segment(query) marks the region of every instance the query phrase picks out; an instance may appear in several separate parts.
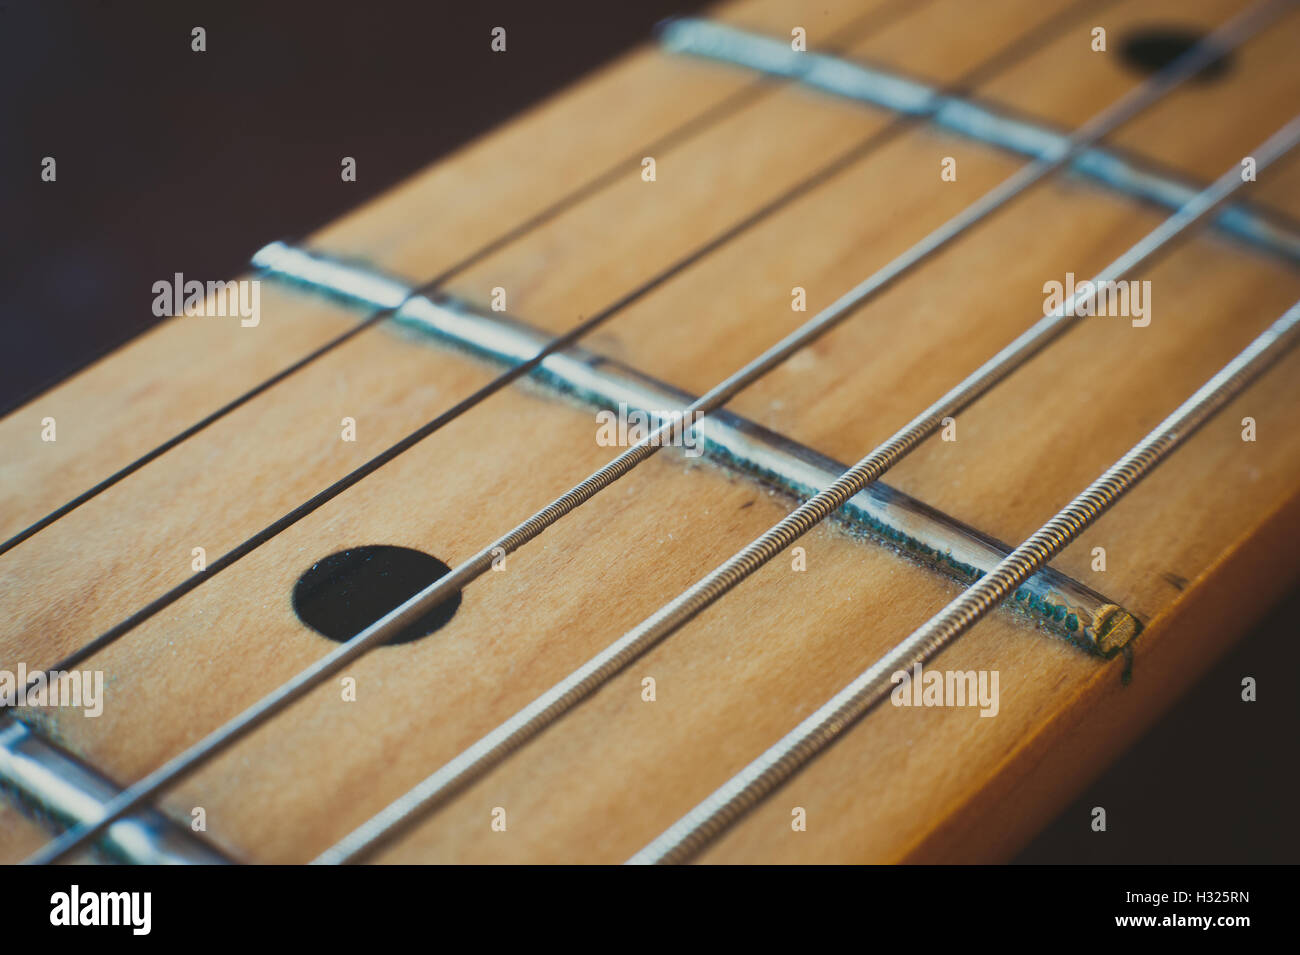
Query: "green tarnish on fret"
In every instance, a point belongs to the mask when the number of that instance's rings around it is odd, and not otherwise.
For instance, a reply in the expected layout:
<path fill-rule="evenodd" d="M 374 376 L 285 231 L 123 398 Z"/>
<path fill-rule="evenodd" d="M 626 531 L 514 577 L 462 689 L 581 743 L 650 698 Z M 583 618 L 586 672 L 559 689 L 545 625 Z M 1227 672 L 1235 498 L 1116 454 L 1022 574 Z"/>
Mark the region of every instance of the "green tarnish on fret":
<path fill-rule="evenodd" d="M 1034 585 L 1026 584 L 1016 591 L 1014 600 L 1008 600 L 1003 605 L 1054 635 L 1091 654 L 1110 659 L 1138 636 L 1142 626 L 1135 616 L 1112 603 L 1104 603 L 1096 609 L 1086 607 L 1054 589 L 1044 589 L 1036 579 Z M 832 518 L 837 524 L 965 585 L 976 583 L 985 572 L 879 519 L 857 504 L 853 498 L 849 500 Z M 711 442 L 705 437 L 704 455 L 712 461 L 749 474 L 772 487 L 803 500 L 820 489 L 793 483 L 786 474 L 757 469 L 752 460 L 739 458 L 727 448 Z M 1081 627 L 1081 620 L 1089 621 Z"/>
<path fill-rule="evenodd" d="M 1041 596 L 1023 585 L 1004 606 L 1079 648 L 1106 659 L 1112 658 L 1138 635 L 1142 624 L 1132 615 L 1111 603 L 1093 612 L 1070 602 L 1063 594 L 1053 592 Z M 985 575 L 978 568 L 957 560 L 847 504 L 836 520 L 854 530 L 864 530 L 878 542 L 893 546 L 900 553 L 964 584 L 973 584 Z M 1090 621 L 1086 627 L 1080 628 L 1080 618 Z"/>

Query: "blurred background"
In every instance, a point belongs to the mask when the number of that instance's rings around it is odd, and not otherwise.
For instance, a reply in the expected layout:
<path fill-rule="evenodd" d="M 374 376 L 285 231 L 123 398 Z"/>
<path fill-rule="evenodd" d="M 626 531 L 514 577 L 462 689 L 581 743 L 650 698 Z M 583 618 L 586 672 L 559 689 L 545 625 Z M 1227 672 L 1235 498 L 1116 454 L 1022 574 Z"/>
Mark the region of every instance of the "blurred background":
<path fill-rule="evenodd" d="M 217 278 L 239 274 L 252 252 L 269 240 L 307 234 L 645 39 L 659 18 L 704 7 L 688 0 L 431 3 L 284 2 L 149 3 L 126 0 L 0 2 L 0 260 L 4 278 L 0 286 L 0 410 L 9 410 L 150 326 L 151 283 L 174 272 Z M 1296 638 L 1300 595 L 1292 595 L 1152 731 L 1023 852 L 1018 862 L 1295 862 L 1300 856 L 1294 735 L 1300 726 L 1300 653 Z M 493 57 L 488 32 L 498 23 L 508 27 L 509 57 Z M 1090 808 L 1105 805 L 1110 829 L 1103 837 L 1089 831 Z M 1243 675 L 1259 680 L 1259 702 L 1244 706 L 1238 696 Z M 339 158 L 358 158 L 358 182 L 340 182 Z M 43 156 L 57 158 L 57 185 L 38 179 Z M 207 53 L 190 53 L 190 29 L 207 29 Z"/>

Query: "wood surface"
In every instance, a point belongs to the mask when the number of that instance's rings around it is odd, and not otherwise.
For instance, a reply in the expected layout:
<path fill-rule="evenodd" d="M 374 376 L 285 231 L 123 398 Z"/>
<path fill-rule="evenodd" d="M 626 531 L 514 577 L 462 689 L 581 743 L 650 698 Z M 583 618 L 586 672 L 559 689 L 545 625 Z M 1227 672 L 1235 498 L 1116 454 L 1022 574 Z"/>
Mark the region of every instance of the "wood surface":
<path fill-rule="evenodd" d="M 1297 571 L 1300 354 L 1290 354 L 1053 563 L 1144 618 L 1132 679 L 1000 610 L 935 661 L 936 667 L 1000 671 L 1002 712 L 881 707 L 710 850 L 704 862 L 988 861 L 1010 856 L 1265 611 Z M 359 698 L 345 703 L 334 679 L 181 785 L 162 803 L 182 823 L 203 805 L 211 841 L 240 860 L 299 863 L 315 856 L 789 512 L 793 502 L 739 476 L 669 450 L 648 461 L 470 587 L 453 622 L 427 640 L 378 650 L 348 668 Z M 511 313 L 552 332 L 564 332 L 894 120 L 890 114 L 646 46 L 310 238 L 308 245 L 422 282 L 617 162 L 627 174 L 447 282 L 447 290 L 479 304 L 503 286 Z M 828 524 L 806 536 L 807 571 L 781 557 L 382 854 L 382 861 L 619 862 L 642 846 L 953 597 L 958 585 Z M 137 779 L 336 646 L 303 626 L 288 602 L 295 579 L 320 557 L 354 545 L 389 542 L 425 550 L 454 565 L 607 461 L 591 412 L 524 382 L 495 395 L 92 658 L 109 686 L 101 719 L 55 710 L 30 716 L 72 750 L 122 783 Z M 489 380 L 500 370 L 383 325 L 362 333 L 0 558 L 0 666 L 47 666 L 190 575 L 191 548 L 202 545 L 211 560 Z M 1015 544 L 1030 534 L 1300 296 L 1296 269 L 1204 231 L 1141 274 L 1152 282 L 1153 322 L 1143 329 L 1117 318 L 1090 318 L 959 417 L 957 442 L 928 441 L 885 480 L 979 529 Z M 1079 179 L 1054 176 L 735 399 L 733 410 L 844 462 L 858 459 L 1042 314 L 1043 282 L 1093 274 L 1167 215 Z M 701 393 L 1020 167 L 1018 158 L 926 126 L 912 126 L 612 318 L 583 345 Z M 173 318 L 0 422 L 0 535 L 8 536 L 363 317 L 337 303 L 263 281 L 260 326 L 213 318 Z M 1143 80 L 1113 53 L 1090 52 L 1089 29 L 1172 22 L 1210 29 L 1247 5 L 1235 0 L 1123 0 L 1091 9 L 1057 0 L 936 0 L 926 5 L 758 2 L 721 6 L 715 16 L 782 38 L 802 24 L 814 50 L 874 6 L 880 23 L 845 52 L 944 85 L 985 61 L 1008 60 L 970 93 L 1070 129 Z M 1243 47 L 1223 80 L 1179 89 L 1109 140 L 1201 183 L 1224 171 L 1287 119 L 1300 96 L 1300 11 Z M 1300 159 L 1293 156 L 1246 189 L 1247 198 L 1294 215 Z M 707 127 L 649 154 L 642 147 L 751 86 L 751 99 Z M 0 860 L 14 861 L 35 847 L 33 825 L 0 807 Z M 1018 40 L 1074 6 L 1055 38 L 1013 60 Z M 657 182 L 639 178 L 642 154 L 656 155 Z M 794 285 L 808 289 L 808 313 L 790 311 Z M 957 157 L 957 182 L 939 181 L 943 156 Z M 39 440 L 44 416 L 57 417 L 58 442 Z M 791 807 L 808 809 L 808 831 L 791 831 Z M 340 441 L 342 417 L 357 419 L 357 442 Z M 1257 419 L 1258 441 L 1240 440 L 1245 415 Z M 1095 546 L 1107 548 L 1107 572 L 1090 569 Z M 641 701 L 644 677 L 656 678 L 658 700 Z M 507 832 L 489 827 L 496 806 L 507 809 Z"/>

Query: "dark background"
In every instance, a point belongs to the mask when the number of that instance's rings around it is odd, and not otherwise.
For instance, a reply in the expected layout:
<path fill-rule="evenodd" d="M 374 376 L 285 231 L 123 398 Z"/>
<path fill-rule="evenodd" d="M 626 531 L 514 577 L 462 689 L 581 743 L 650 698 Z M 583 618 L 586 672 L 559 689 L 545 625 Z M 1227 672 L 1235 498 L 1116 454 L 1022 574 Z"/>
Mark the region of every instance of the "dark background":
<path fill-rule="evenodd" d="M 657 19 L 703 5 L 672 0 L 390 4 L 353 2 L 263 3 L 0 2 L 0 210 L 2 235 L 0 409 L 15 405 L 151 325 L 152 281 L 175 273 L 233 277 L 268 240 L 305 235 L 647 37 Z M 1019 857 L 1024 862 L 1296 862 L 1300 853 L 1294 734 L 1300 725 L 1300 653 L 1295 640 L 1300 598 L 1294 595 Z M 496 58 L 488 49 L 489 32 L 495 24 L 508 27 L 509 55 Z M 1259 679 L 1259 703 L 1240 703 L 1240 679 L 1248 674 Z M 345 154 L 358 158 L 358 182 L 341 183 L 338 163 Z M 1107 808 L 1109 832 L 1090 832 L 1090 808 Z M 41 158 L 57 158 L 57 184 L 39 181 Z M 207 28 L 207 53 L 190 52 L 191 27 Z"/>

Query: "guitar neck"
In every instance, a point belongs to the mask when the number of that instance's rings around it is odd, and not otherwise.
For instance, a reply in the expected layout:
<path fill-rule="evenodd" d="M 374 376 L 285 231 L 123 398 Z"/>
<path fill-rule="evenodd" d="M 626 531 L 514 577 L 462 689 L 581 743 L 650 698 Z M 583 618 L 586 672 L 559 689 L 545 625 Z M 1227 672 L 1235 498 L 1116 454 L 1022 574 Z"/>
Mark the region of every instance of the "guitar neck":
<path fill-rule="evenodd" d="M 506 746 L 363 852 L 388 862 L 617 862 L 631 857 L 994 567 L 1300 299 L 1299 160 L 1259 152 L 1300 100 L 1300 11 L 1227 0 L 941 0 L 839 4 L 742 0 L 665 28 L 658 38 L 312 236 L 266 246 L 230 292 L 177 274 L 140 302 L 174 317 L 0 421 L 4 628 L 0 671 L 100 673 L 102 711 L 37 701 L 11 709 L 6 782 L 22 796 L 0 808 L 0 858 L 16 862 L 78 822 L 74 795 L 91 791 L 99 805 L 223 729 L 450 570 L 470 567 L 450 598 L 411 617 L 134 806 L 160 853 L 186 851 L 256 862 L 305 862 L 327 852 L 521 714 L 826 487 L 1159 228 L 1224 172 L 1261 160 L 1229 197 L 1001 373 L 888 470 L 726 594 L 643 651 L 617 658 L 576 704 Z M 704 862 L 990 861 L 1012 854 L 1163 711 L 1291 585 L 1300 564 L 1300 437 L 1289 422 L 1300 398 L 1300 355 L 1284 353 L 1143 480 L 969 631 L 700 852 Z M 1164 19 L 1197 39 L 1245 24 L 1208 70 L 1160 89 L 1149 26 Z M 685 408 L 684 425 L 533 539 L 507 536 Z M 830 318 L 713 407 L 692 405 L 822 315 Z M 1034 168 L 1043 175 L 937 243 L 931 236 Z M 1090 141 L 1094 118 L 1147 91 L 1152 101 Z M 61 759 L 57 793 L 30 780 Z"/>

